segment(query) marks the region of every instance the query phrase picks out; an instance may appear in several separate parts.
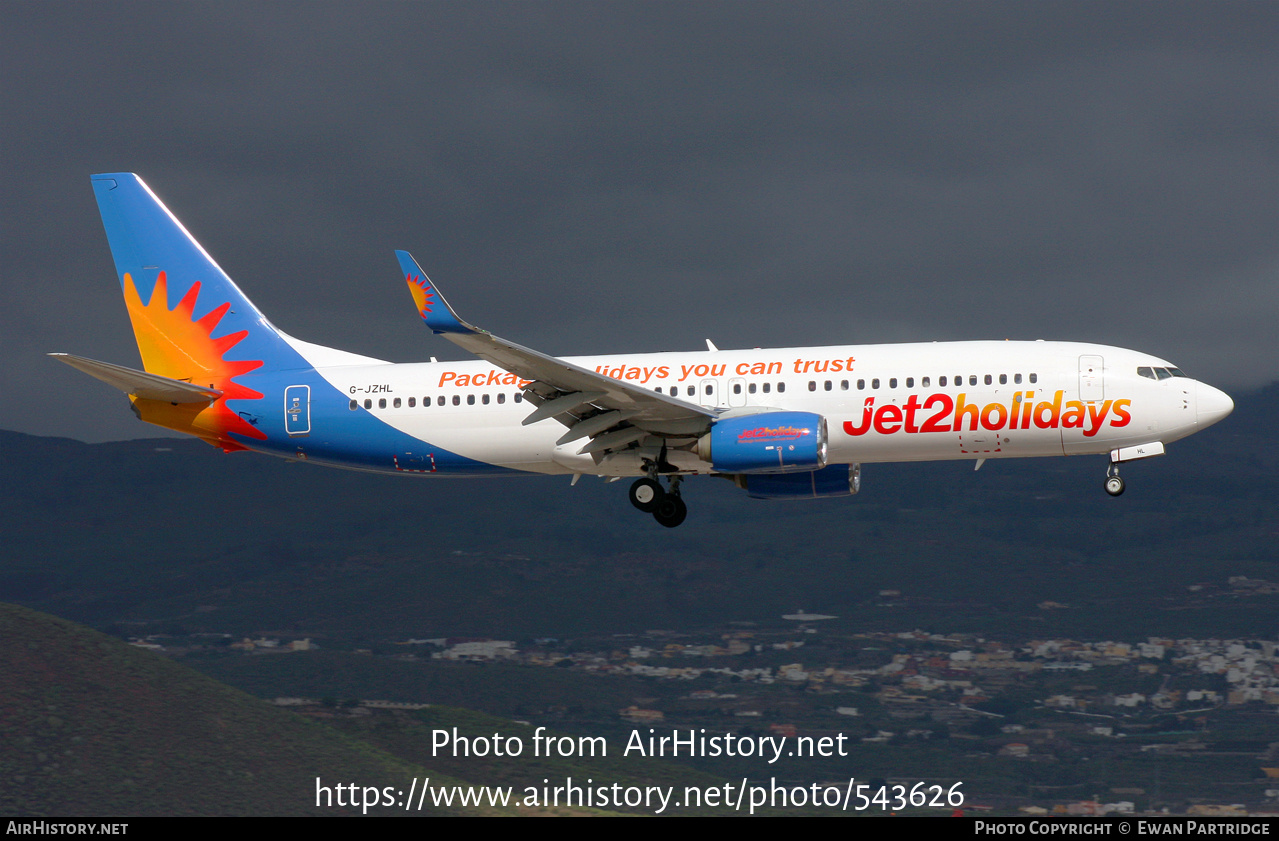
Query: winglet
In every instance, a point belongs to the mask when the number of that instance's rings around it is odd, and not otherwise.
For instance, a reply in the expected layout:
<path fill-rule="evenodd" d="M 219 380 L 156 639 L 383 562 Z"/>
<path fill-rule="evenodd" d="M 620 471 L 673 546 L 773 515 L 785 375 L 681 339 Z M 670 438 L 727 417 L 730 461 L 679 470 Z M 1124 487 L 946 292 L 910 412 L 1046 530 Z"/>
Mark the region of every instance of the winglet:
<path fill-rule="evenodd" d="M 409 253 L 405 251 L 396 251 L 396 255 L 415 304 L 427 327 L 435 333 L 470 333 L 483 332 L 458 318 L 439 290 L 434 285 Z"/>

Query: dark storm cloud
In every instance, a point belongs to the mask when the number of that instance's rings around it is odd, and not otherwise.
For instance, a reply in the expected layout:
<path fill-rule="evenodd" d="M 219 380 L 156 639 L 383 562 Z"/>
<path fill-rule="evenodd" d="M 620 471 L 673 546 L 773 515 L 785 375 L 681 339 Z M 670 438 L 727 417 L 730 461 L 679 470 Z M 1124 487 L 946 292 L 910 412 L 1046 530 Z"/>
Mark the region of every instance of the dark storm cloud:
<path fill-rule="evenodd" d="M 137 360 L 86 175 L 110 169 L 137 170 L 278 325 L 303 338 L 397 361 L 458 353 L 419 328 L 389 252 L 410 248 L 470 320 L 557 354 L 696 348 L 708 334 L 722 347 L 965 338 L 1078 338 L 1151 350 L 1227 387 L 1253 386 L 1276 378 L 1276 140 L 1275 4 L 763 3 L 5 4 L 0 46 L 7 188 L 3 199 L 6 305 L 0 313 L 6 394 L 0 426 L 93 438 L 146 434 L 106 389 L 38 356 L 61 349 L 130 364 Z"/>

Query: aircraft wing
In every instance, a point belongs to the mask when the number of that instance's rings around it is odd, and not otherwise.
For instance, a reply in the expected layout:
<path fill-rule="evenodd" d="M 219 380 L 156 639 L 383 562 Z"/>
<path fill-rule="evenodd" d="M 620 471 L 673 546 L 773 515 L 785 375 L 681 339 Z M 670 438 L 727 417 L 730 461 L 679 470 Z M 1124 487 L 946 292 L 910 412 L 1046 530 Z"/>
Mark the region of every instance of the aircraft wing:
<path fill-rule="evenodd" d="M 591 440 L 578 452 L 603 455 L 607 450 L 620 449 L 649 435 L 665 439 L 695 437 L 706 433 L 717 416 L 716 411 L 598 373 L 497 337 L 460 319 L 407 251 L 396 252 L 414 301 L 427 327 L 478 357 L 530 381 L 525 393 L 537 408 L 523 421 L 525 425 L 553 417 L 569 428 L 557 443 L 563 444 L 588 436 Z"/>
<path fill-rule="evenodd" d="M 135 397 L 172 403 L 211 403 L 224 393 L 219 389 L 202 387 L 185 382 L 117 365 L 63 353 L 50 353 L 48 355 Z"/>

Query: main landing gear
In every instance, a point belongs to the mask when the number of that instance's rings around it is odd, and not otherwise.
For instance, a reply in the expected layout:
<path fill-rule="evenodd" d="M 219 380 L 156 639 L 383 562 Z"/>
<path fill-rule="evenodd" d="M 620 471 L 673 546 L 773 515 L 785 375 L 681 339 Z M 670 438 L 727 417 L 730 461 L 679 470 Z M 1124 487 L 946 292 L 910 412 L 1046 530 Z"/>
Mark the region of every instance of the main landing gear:
<path fill-rule="evenodd" d="M 669 477 L 669 488 L 664 490 L 659 481 L 650 477 L 638 479 L 632 485 L 629 492 L 630 501 L 637 509 L 652 514 L 657 522 L 663 526 L 673 528 L 681 524 L 687 516 L 687 508 L 681 497 L 679 489 L 681 476 L 673 475 Z"/>
<path fill-rule="evenodd" d="M 1107 493 L 1113 497 L 1117 497 L 1123 493 L 1125 489 L 1125 484 L 1123 479 L 1119 475 L 1119 466 L 1117 462 L 1110 462 L 1107 469 L 1107 476 L 1104 486 Z"/>

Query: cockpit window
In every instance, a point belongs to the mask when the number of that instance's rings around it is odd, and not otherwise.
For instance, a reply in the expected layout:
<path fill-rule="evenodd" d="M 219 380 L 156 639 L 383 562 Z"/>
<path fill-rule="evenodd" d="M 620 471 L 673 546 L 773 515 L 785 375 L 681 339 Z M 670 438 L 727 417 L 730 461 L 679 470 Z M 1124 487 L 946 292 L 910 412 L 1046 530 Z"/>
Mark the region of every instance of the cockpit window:
<path fill-rule="evenodd" d="M 1161 367 L 1150 367 L 1142 366 L 1137 368 L 1137 373 L 1139 376 L 1151 379 L 1163 380 L 1175 377 L 1187 378 L 1187 375 L 1178 368 L 1172 367 L 1165 368 Z"/>

